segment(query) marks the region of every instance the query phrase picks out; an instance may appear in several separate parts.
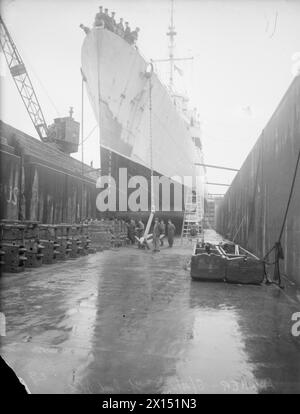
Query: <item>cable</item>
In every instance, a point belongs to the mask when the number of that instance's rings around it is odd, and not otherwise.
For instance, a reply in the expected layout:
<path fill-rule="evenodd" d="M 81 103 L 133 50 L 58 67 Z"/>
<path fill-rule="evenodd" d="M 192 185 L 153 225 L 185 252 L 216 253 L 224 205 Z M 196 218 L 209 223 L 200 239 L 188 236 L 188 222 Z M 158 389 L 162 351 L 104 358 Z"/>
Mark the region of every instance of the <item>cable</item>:
<path fill-rule="evenodd" d="M 32 79 L 36 78 L 36 79 L 40 85 L 49 101 L 56 113 L 58 117 L 61 117 L 61 114 L 51 97 L 47 90 L 47 89 L 42 81 L 38 75 L 31 62 L 32 61 L 27 54 L 23 48 L 21 44 L 23 42 L 19 42 L 17 38 L 18 50 L 20 51 L 23 58 L 23 61 L 26 61 L 26 66 L 27 70 L 29 68 L 33 76 L 31 76 Z M 14 31 L 14 30 L 10 28 L 10 32 L 13 34 L 13 38 L 15 39 L 19 36 L 15 36 Z"/>
<path fill-rule="evenodd" d="M 299 165 L 300 157 L 300 147 L 299 150 L 296 165 L 294 173 L 291 187 L 290 191 L 287 205 L 283 221 L 279 237 L 278 241 L 280 242 L 282 237 L 283 232 L 289 209 L 294 189 L 295 183 L 296 178 Z"/>
<path fill-rule="evenodd" d="M 79 145 L 80 146 L 90 138 L 92 134 L 95 130 L 97 128 L 98 124 L 96 124 L 89 133 L 86 137 Z"/>
<path fill-rule="evenodd" d="M 274 276 L 273 278 L 275 282 L 270 282 L 273 283 L 278 282 L 278 286 L 282 288 L 280 270 L 279 261 L 284 259 L 283 248 L 282 250 L 281 240 L 285 225 L 289 209 L 293 194 L 295 185 L 296 178 L 299 166 L 300 158 L 300 147 L 299 149 L 296 164 L 294 172 L 291 186 L 290 190 L 287 204 L 280 232 L 278 239 L 268 253 L 264 256 L 263 260 L 265 264 L 275 264 L 274 272 Z M 275 258 L 274 263 L 270 263 L 265 260 L 270 254 L 275 249 Z"/>

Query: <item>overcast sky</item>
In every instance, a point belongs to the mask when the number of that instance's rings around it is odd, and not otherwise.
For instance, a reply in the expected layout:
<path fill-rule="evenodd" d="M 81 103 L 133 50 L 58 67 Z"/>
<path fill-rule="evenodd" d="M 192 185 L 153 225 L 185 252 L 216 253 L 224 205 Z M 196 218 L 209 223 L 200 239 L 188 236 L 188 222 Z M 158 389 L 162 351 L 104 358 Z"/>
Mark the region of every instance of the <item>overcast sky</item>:
<path fill-rule="evenodd" d="M 193 56 L 195 60 L 177 64 L 183 72 L 182 78 L 178 73 L 176 81 L 179 89 L 185 89 L 189 95 L 191 108 L 197 107 L 201 118 L 205 161 L 209 163 L 239 168 L 293 79 L 292 68 L 292 56 L 296 59 L 300 51 L 300 1 L 257 1 L 243 0 L 235 1 L 175 0 L 174 20 L 177 32 L 176 45 L 176 56 L 181 57 Z M 1 13 L 24 60 L 39 98 L 48 124 L 57 116 L 66 116 L 70 105 L 74 106 L 75 118 L 80 121 L 81 113 L 81 98 L 80 53 L 84 34 L 78 27 L 81 22 L 90 27 L 100 4 L 116 12 L 116 18 L 124 17 L 132 27 L 139 26 L 141 30 L 138 45 L 141 52 L 147 59 L 167 58 L 168 48 L 167 29 L 170 19 L 170 0 L 164 0 L 13 0 L 1 0 Z M 1 119 L 35 137 L 36 133 L 10 76 L 1 62 Z M 207 182 L 230 183 L 235 173 L 207 169 Z M 89 163 L 93 159 L 94 149 L 97 144 L 96 130 L 85 143 L 84 152 L 85 161 Z M 96 122 L 86 98 L 85 124 L 85 136 L 94 128 Z M 156 64 L 162 78 L 166 77 L 167 69 L 164 65 Z M 208 191 L 214 193 L 224 192 L 226 188 L 210 186 Z"/>

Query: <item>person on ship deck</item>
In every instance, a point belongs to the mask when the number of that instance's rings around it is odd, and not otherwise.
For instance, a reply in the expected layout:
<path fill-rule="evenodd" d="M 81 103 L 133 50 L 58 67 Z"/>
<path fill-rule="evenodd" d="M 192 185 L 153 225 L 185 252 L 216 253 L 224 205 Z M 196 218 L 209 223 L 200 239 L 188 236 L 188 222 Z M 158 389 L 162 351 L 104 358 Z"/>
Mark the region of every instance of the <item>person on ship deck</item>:
<path fill-rule="evenodd" d="M 91 30 L 90 29 L 89 27 L 85 26 L 82 24 L 81 23 L 79 27 L 86 33 L 84 34 L 89 34 Z"/>
<path fill-rule="evenodd" d="M 116 32 L 119 36 L 123 38 L 124 36 L 124 31 L 123 18 L 120 18 L 119 24 L 118 22 L 116 29 Z"/>
<path fill-rule="evenodd" d="M 124 38 L 128 43 L 130 35 L 131 34 L 131 30 L 128 22 L 125 22 Z"/>
<path fill-rule="evenodd" d="M 101 5 L 99 8 L 99 12 L 96 14 L 94 24 L 95 27 L 103 26 L 104 22 L 104 17 L 103 8 Z"/>
<path fill-rule="evenodd" d="M 134 44 L 135 45 L 138 39 L 138 34 L 140 30 L 137 26 L 135 30 L 131 32 L 130 36 L 131 44 Z"/>
<path fill-rule="evenodd" d="M 113 26 L 112 23 L 111 18 L 108 13 L 108 9 L 106 8 L 105 8 L 103 17 L 104 23 L 104 27 L 109 30 L 114 31 L 112 30 Z"/>
<path fill-rule="evenodd" d="M 115 12 L 111 12 L 111 16 L 109 16 L 107 7 L 105 8 L 103 13 L 103 6 L 99 6 L 99 12 L 95 15 L 94 27 L 106 28 L 106 29 L 111 31 L 117 34 L 125 40 L 131 45 L 135 45 L 138 39 L 138 35 L 140 30 L 137 26 L 135 30 L 131 31 L 130 27 L 128 22 L 125 22 L 125 29 L 123 23 L 123 19 L 122 17 L 117 25 L 115 18 Z M 85 27 L 79 26 L 87 33 L 89 32 L 85 30 Z"/>
<path fill-rule="evenodd" d="M 111 18 L 110 16 L 111 22 L 111 31 L 115 32 L 116 33 L 117 24 L 116 23 L 115 16 L 115 12 L 111 12 Z"/>

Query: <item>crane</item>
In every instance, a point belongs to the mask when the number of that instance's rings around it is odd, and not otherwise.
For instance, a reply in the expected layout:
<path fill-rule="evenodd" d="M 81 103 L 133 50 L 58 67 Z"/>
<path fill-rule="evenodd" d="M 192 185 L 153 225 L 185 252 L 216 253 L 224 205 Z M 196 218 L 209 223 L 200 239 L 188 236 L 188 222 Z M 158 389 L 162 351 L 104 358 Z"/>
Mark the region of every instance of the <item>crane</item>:
<path fill-rule="evenodd" d="M 77 152 L 79 140 L 79 123 L 72 119 L 73 109 L 71 108 L 69 117 L 61 118 L 56 118 L 51 126 L 47 126 L 40 104 L 22 58 L 1 16 L 0 17 L 0 43 L 9 69 L 15 84 L 33 124 L 41 141 L 50 143 L 54 142 L 61 151 L 68 153 Z"/>

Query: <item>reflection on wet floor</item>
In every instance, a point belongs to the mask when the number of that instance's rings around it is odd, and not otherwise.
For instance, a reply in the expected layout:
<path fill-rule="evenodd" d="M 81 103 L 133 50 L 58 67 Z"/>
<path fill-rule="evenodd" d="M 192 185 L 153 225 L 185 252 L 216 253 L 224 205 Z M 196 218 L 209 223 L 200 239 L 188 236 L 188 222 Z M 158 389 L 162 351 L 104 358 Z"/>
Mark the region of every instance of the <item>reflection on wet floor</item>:
<path fill-rule="evenodd" d="M 193 393 L 220 393 L 229 391 L 231 389 L 244 387 L 244 392 L 257 392 L 257 388 L 251 366 L 248 362 L 247 355 L 244 350 L 244 345 L 237 321 L 235 311 L 222 308 L 218 310 L 207 308 L 202 309 L 197 309 L 195 316 L 193 325 L 188 339 L 189 343 L 185 353 L 185 357 L 176 364 L 176 374 L 168 380 L 164 388 L 164 392 L 178 393 L 182 392 Z"/>
<path fill-rule="evenodd" d="M 158 254 L 131 248 L 103 252 L 62 264 L 49 266 L 20 275 L 5 275 L 2 279 L 2 290 L 1 294 L 2 310 L 6 314 L 7 336 L 2 339 L 2 354 L 34 393 L 153 393 L 250 392 L 300 392 L 299 342 L 290 335 L 290 315 L 297 310 L 298 305 L 290 301 L 276 287 L 227 285 L 222 283 L 204 283 L 191 281 L 184 264 L 191 251 L 191 245 L 182 246 L 178 244 L 173 250 L 165 248 Z"/>

